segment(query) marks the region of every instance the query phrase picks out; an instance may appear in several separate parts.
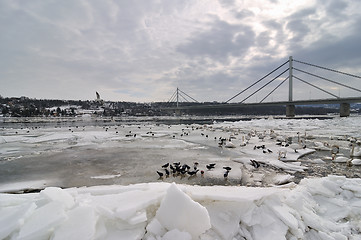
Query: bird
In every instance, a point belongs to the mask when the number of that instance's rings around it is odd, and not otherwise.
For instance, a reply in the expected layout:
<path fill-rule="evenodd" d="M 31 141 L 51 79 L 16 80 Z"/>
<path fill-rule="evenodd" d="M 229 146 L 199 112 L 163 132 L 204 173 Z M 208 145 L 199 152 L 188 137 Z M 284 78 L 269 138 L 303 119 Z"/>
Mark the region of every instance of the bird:
<path fill-rule="evenodd" d="M 226 166 L 228 167 L 224 167 L 222 168 L 226 170 L 229 171 L 233 168 Z"/>
<path fill-rule="evenodd" d="M 166 174 L 166 177 L 169 177 L 170 172 L 169 171 L 166 167 L 164 170 Z"/>
<path fill-rule="evenodd" d="M 157 171 L 158 174 L 160 178 L 162 178 L 164 174 L 161 172 Z"/>
<path fill-rule="evenodd" d="M 183 164 L 182 168 L 185 169 L 189 170 L 191 167 L 189 165 L 185 164 Z"/>
<path fill-rule="evenodd" d="M 357 165 L 357 166 L 361 165 L 361 159 L 355 159 L 351 160 L 351 162 L 352 165 Z"/>
<path fill-rule="evenodd" d="M 226 143 L 225 147 L 228 148 L 236 148 L 236 146 L 230 141 L 227 143 Z"/>
<path fill-rule="evenodd" d="M 198 162 L 194 162 L 194 167 L 193 165 L 194 170 L 197 170 L 199 163 Z"/>
<path fill-rule="evenodd" d="M 272 150 L 268 149 L 266 150 L 270 153 L 274 152 Z"/>
<path fill-rule="evenodd" d="M 352 148 L 350 152 L 350 157 L 361 157 L 361 151 L 360 147 L 357 147 L 357 150 L 356 148 L 354 144 L 353 143 Z"/>
<path fill-rule="evenodd" d="M 201 177 L 205 176 L 204 175 L 204 170 L 201 170 Z"/>
<path fill-rule="evenodd" d="M 256 168 L 259 168 L 260 166 L 260 165 L 256 160 L 252 160 L 251 158 L 250 162 L 251 160 L 251 165 Z"/>
<path fill-rule="evenodd" d="M 214 168 L 216 167 L 213 165 L 206 165 L 206 167 L 209 171 L 210 170 Z"/>
<path fill-rule="evenodd" d="M 245 142 L 245 138 L 246 137 L 242 136 L 242 140 L 240 144 L 240 146 L 245 146 L 248 144 Z"/>
<path fill-rule="evenodd" d="M 334 156 L 333 162 L 340 163 L 348 163 L 346 162 L 350 161 L 350 159 L 344 156 L 340 155 L 335 157 Z"/>
<path fill-rule="evenodd" d="M 169 165 L 169 163 L 167 163 L 163 165 L 162 164 L 162 168 L 167 168 Z"/>
<path fill-rule="evenodd" d="M 293 149 L 295 153 L 299 153 L 298 152 L 297 150 L 302 148 L 304 146 L 302 146 L 298 143 L 293 143 L 290 145 L 288 146 Z"/>
<path fill-rule="evenodd" d="M 224 174 L 224 178 L 227 178 L 229 173 L 229 171 L 226 171 Z"/>
<path fill-rule="evenodd" d="M 198 169 L 194 171 L 188 171 L 187 173 L 191 176 L 195 175 L 199 170 Z"/>

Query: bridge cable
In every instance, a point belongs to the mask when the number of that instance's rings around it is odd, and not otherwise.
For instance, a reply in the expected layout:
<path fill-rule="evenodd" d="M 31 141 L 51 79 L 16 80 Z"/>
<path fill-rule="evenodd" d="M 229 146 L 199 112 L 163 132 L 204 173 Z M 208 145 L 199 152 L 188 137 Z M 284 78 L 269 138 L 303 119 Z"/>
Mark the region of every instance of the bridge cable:
<path fill-rule="evenodd" d="M 286 81 L 289 79 L 289 75 L 287 78 L 283 80 L 280 84 L 277 85 L 279 86 L 277 86 L 268 94 L 259 102 L 261 103 L 270 95 L 277 89 Z"/>
<path fill-rule="evenodd" d="M 241 103 L 242 103 L 249 98 L 265 87 L 279 77 L 289 70 L 288 68 L 285 70 L 277 76 L 261 87 L 257 90 L 241 101 Z"/>
<path fill-rule="evenodd" d="M 188 97 L 192 99 L 194 101 L 198 103 L 200 103 L 198 101 L 184 92 L 182 90 L 178 89 L 179 91 L 180 92 L 184 94 Z"/>
<path fill-rule="evenodd" d="M 176 92 L 178 91 L 175 91 L 172 95 L 170 99 L 168 101 L 165 106 L 166 107 L 170 106 L 174 101 L 175 103 L 176 96 Z"/>
<path fill-rule="evenodd" d="M 295 78 L 309 85 L 322 91 L 329 94 L 330 95 L 331 95 L 337 98 L 338 99 L 340 99 L 340 97 L 338 97 L 338 96 L 331 93 L 327 91 L 312 84 L 307 82 L 307 81 L 301 79 L 295 76 L 292 76 Z"/>
<path fill-rule="evenodd" d="M 170 99 L 169 99 L 167 103 L 171 102 L 171 100 L 175 97 L 177 90 L 172 94 L 172 95 Z"/>
<path fill-rule="evenodd" d="M 342 86 L 356 91 L 361 92 L 361 90 L 357 89 L 347 85 L 340 83 L 337 82 L 323 77 L 319 76 L 315 74 L 310 73 L 296 68 L 292 68 L 296 70 L 312 76 L 317 77 L 324 80 L 337 84 Z"/>
<path fill-rule="evenodd" d="M 269 73 L 251 85 L 234 96 L 226 101 L 225 103 L 227 103 L 235 98 L 241 94 L 255 85 L 273 73 L 282 67 L 290 61 L 288 59 L 287 61 Z"/>
<path fill-rule="evenodd" d="M 179 93 L 179 96 L 185 100 L 187 102 L 189 102 L 189 100 L 185 98 L 185 95 L 184 97 L 182 93 Z"/>
<path fill-rule="evenodd" d="M 293 59 L 293 61 L 303 64 L 319 68 L 330 71 L 346 75 L 357 78 L 361 79 L 361 76 L 359 76 L 347 73 L 341 71 L 335 70 L 328 68 L 312 64 L 296 60 Z"/>

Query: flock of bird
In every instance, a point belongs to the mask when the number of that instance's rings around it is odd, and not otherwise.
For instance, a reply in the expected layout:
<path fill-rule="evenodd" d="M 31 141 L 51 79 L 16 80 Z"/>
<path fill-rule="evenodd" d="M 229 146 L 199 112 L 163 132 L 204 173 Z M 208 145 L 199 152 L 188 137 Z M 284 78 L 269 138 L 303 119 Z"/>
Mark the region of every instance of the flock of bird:
<path fill-rule="evenodd" d="M 197 176 L 197 173 L 200 172 L 202 178 L 203 177 L 204 177 L 205 172 L 204 170 L 199 168 L 199 164 L 198 162 L 194 162 L 192 167 L 187 164 L 182 164 L 179 162 L 174 162 L 173 164 L 167 163 L 161 166 L 162 170 L 158 170 L 156 171 L 159 177 L 159 179 L 163 179 L 165 177 L 167 178 L 171 176 L 175 177 L 179 176 L 182 178 L 188 176 L 189 176 L 189 178 Z M 216 163 L 212 163 L 205 165 L 205 167 L 208 171 L 210 171 L 216 168 Z M 228 175 L 232 168 L 228 166 L 224 166 L 223 169 L 225 170 L 224 175 L 225 180 L 228 176 Z"/>
<path fill-rule="evenodd" d="M 349 141 L 350 143 L 350 156 L 349 158 L 340 153 L 337 145 L 330 146 L 327 142 L 316 142 L 309 141 L 313 136 L 306 136 L 306 134 L 302 137 L 298 131 L 297 135 L 298 140 L 292 142 L 292 137 L 286 137 L 276 134 L 273 130 L 269 130 L 269 134 L 264 131 L 259 131 L 251 130 L 246 134 L 244 135 L 237 141 L 241 147 L 248 145 L 251 138 L 256 137 L 262 142 L 268 137 L 274 140 L 277 147 L 281 147 L 284 148 L 278 151 L 278 159 L 286 158 L 286 152 L 285 148 L 292 148 L 296 154 L 299 149 L 306 148 L 306 138 L 308 140 L 308 144 L 316 149 L 330 149 L 332 155 L 329 160 L 340 163 L 346 163 L 350 165 L 361 165 L 361 147 L 361 141 L 352 137 L 330 137 L 330 140 Z M 178 163 L 169 164 L 169 163 L 162 166 L 162 170 L 157 172 L 160 178 L 172 176 L 188 176 L 190 177 L 197 176 L 198 171 L 203 177 L 205 172 L 203 169 L 200 169 L 196 161 L 192 167 L 186 164 L 182 164 Z M 230 131 L 230 129 L 222 129 L 225 131 L 229 132 L 228 137 L 214 137 L 214 139 L 218 144 L 219 147 L 232 148 L 236 148 L 236 144 L 232 140 L 238 138 L 234 135 L 238 135 L 239 131 Z M 187 126 L 181 130 L 180 137 L 185 137 L 190 135 L 191 131 L 199 130 L 201 131 L 200 136 L 210 139 L 210 135 L 202 131 L 205 130 L 215 131 L 211 128 L 207 129 L 203 127 Z M 270 154 L 274 152 L 264 144 L 254 145 L 252 149 L 262 151 L 263 154 Z M 118 128 L 125 128 L 125 126 L 102 126 L 106 132 L 112 128 L 117 135 L 119 132 Z M 131 138 L 129 137 L 135 138 L 139 135 L 131 131 L 127 131 L 124 137 Z M 250 165 L 256 168 L 260 168 L 260 163 L 252 158 L 250 161 Z M 206 172 L 214 169 L 216 165 L 215 163 L 205 165 Z M 29 134 L 31 130 L 35 130 L 41 127 L 33 127 L 26 129 L 21 127 L 21 130 Z M 224 171 L 224 178 L 227 178 L 231 168 L 229 167 L 223 167 Z M 69 126 L 69 131 L 72 132 L 82 127 L 78 126 Z M 146 134 L 150 136 L 155 136 L 155 132 L 150 130 Z M 177 134 L 173 134 L 171 138 L 176 138 Z M 85 125 L 81 130 L 85 131 Z M 142 129 L 139 125 L 137 129 Z M 20 132 L 16 131 L 17 135 Z"/>
<path fill-rule="evenodd" d="M 286 158 L 287 148 L 291 148 L 297 154 L 299 149 L 304 149 L 307 147 L 305 143 L 307 138 L 306 134 L 301 137 L 299 131 L 297 134 L 298 140 L 293 141 L 292 137 L 284 137 L 277 134 L 271 129 L 268 135 L 265 130 L 264 132 L 251 131 L 242 137 L 240 145 L 242 147 L 247 145 L 252 137 L 258 137 L 260 142 L 264 141 L 267 135 L 271 139 L 275 140 L 275 145 L 281 148 L 278 153 L 278 159 Z M 162 166 L 164 172 L 156 171 L 161 179 L 164 176 L 169 177 L 171 173 L 175 177 L 180 175 L 184 176 L 188 174 L 191 177 L 196 175 L 199 170 L 204 177 L 204 170 L 200 170 L 198 167 L 198 163 L 194 163 L 193 169 L 186 164 L 175 163 L 171 164 L 168 163 Z M 356 159 L 361 156 L 360 140 L 352 138 L 348 139 L 345 139 L 351 142 L 351 146 L 350 157 L 355 159 L 348 159 L 346 162 L 351 165 L 361 165 L 361 159 Z M 232 148 L 236 148 L 236 145 L 231 140 L 236 138 L 232 133 L 228 138 L 224 137 L 214 137 L 214 141 L 218 141 L 218 147 Z M 264 144 L 254 145 L 253 149 L 262 151 L 265 154 L 270 154 L 274 152 Z M 332 159 L 334 162 L 342 162 L 341 158 L 346 159 L 347 158 L 338 153 L 334 153 Z M 251 159 L 249 164 L 255 168 L 258 168 L 262 165 L 257 161 L 255 159 Z M 224 178 L 227 178 L 230 171 L 231 171 L 231 167 L 223 167 L 224 171 Z M 204 166 L 209 171 L 215 168 L 216 163 L 212 163 Z M 190 135 L 183 129 L 182 129 L 181 137 Z M 310 146 L 317 146 L 317 142 L 309 141 Z M 201 132 L 201 136 L 209 138 L 209 135 Z M 195 130 L 193 126 L 191 130 Z M 172 138 L 176 138 L 174 134 Z M 331 147 L 331 153 L 333 151 Z"/>

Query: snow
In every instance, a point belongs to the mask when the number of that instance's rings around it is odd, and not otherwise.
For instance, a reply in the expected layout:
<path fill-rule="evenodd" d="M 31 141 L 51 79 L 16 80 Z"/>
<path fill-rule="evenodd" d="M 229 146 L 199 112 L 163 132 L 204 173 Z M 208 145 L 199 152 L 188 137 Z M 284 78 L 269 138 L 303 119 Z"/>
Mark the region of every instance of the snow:
<path fill-rule="evenodd" d="M 141 129 L 136 125 L 112 127 L 107 130 L 98 126 L 90 126 L 77 128 L 7 129 L 0 131 L 0 162 L 2 170 L 9 163 L 15 164 L 22 159 L 30 160 L 38 155 L 50 158 L 65 151 L 70 151 L 72 159 L 57 158 L 52 164 L 60 160 L 71 163 L 88 149 L 105 154 L 115 151 L 108 159 L 109 170 L 103 171 L 98 170 L 104 165 L 98 165 L 92 173 L 80 166 L 83 171 L 61 176 L 53 176 L 54 172 L 39 177 L 35 174 L 30 179 L 22 178 L 0 182 L 0 217 L 0 239 L 145 239 L 149 240 L 184 239 L 206 240 L 211 239 L 237 240 L 248 239 L 361 239 L 361 181 L 360 177 L 348 178 L 341 174 L 322 177 L 308 175 L 297 183 L 298 176 L 307 173 L 309 166 L 333 167 L 344 166 L 347 171 L 359 171 L 360 159 L 352 159 L 346 154 L 350 152 L 350 139 L 355 142 L 361 137 L 359 130 L 360 116 L 327 120 L 262 119 L 245 122 L 226 122 L 209 125 L 185 125 L 169 126 L 152 124 Z M 199 174 L 193 178 L 200 182 L 195 183 L 185 177 L 173 177 L 158 179 L 155 172 L 164 163 L 178 161 L 190 164 L 197 160 L 200 168 L 214 161 L 216 167 L 212 170 L 205 170 L 204 177 Z M 120 169 L 112 159 L 120 153 L 113 149 L 142 153 L 143 158 L 135 165 L 123 165 Z M 151 176 L 140 183 L 116 184 L 129 175 L 125 168 L 150 170 Z M 86 181 L 96 181 L 97 185 L 59 187 L 62 178 L 86 174 Z M 331 161 L 330 146 L 337 145 L 343 153 L 336 156 L 347 160 L 339 162 Z M 232 145 L 229 141 L 222 147 L 218 146 L 218 137 L 232 139 Z M 41 189 L 35 193 L 11 194 L 4 192 L 20 192 L 27 189 Z M 165 151 L 164 155 L 154 154 L 158 160 L 151 159 L 150 151 Z M 223 178 L 225 165 L 232 168 L 227 179 Z M 321 152 L 325 157 L 307 158 L 316 151 Z M 297 152 L 285 143 L 292 137 Z M 259 168 L 252 166 L 249 159 L 254 159 L 260 164 Z M 83 157 L 93 164 L 91 153 Z M 212 180 L 219 184 L 197 185 Z M 135 136 L 125 137 L 130 130 Z M 148 161 L 157 166 L 146 165 Z M 76 165 L 71 165 L 66 170 L 72 169 Z M 283 150 L 285 157 L 278 154 Z M 189 135 L 181 136 L 186 131 Z"/>

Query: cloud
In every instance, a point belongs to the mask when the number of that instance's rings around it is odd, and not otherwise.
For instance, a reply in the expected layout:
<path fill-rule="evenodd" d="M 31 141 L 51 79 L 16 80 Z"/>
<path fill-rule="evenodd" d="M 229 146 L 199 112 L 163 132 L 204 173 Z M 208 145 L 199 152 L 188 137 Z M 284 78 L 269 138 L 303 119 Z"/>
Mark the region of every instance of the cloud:
<path fill-rule="evenodd" d="M 216 19 L 211 23 L 212 28 L 208 31 L 203 32 L 190 39 L 187 43 L 178 46 L 177 49 L 180 52 L 187 55 L 189 57 L 208 57 L 216 61 L 224 62 L 228 60 L 228 57 L 232 56 L 241 57 L 245 55 L 249 49 L 253 44 L 255 38 L 255 34 L 250 27 L 240 24 L 230 24 L 224 21 Z"/>
<path fill-rule="evenodd" d="M 15 1 L 0 1 L 0 27 L 2 31 L 0 38 L 0 57 L 1 85 L 0 94 L 4 96 L 26 96 L 38 98 L 81 99 L 93 99 L 95 91 L 99 91 L 105 100 L 136 101 L 155 101 L 168 100 L 177 86 L 200 101 L 225 101 L 287 60 L 290 55 L 297 59 L 342 70 L 361 75 L 361 57 L 359 45 L 361 36 L 358 30 L 361 22 L 358 10 L 361 6 L 357 1 L 338 1 L 334 0 L 322 1 L 310 0 L 299 2 L 290 2 L 286 0 L 270 1 L 192 1 L 188 0 L 178 1 L 155 0 L 127 1 L 28 1 Z M 282 98 L 283 90 L 279 89 L 280 95 L 274 94 L 273 99 Z"/>

